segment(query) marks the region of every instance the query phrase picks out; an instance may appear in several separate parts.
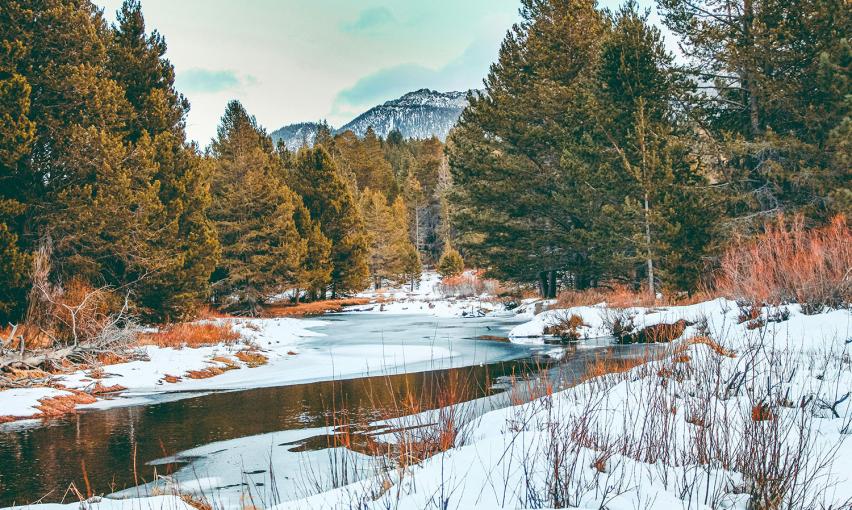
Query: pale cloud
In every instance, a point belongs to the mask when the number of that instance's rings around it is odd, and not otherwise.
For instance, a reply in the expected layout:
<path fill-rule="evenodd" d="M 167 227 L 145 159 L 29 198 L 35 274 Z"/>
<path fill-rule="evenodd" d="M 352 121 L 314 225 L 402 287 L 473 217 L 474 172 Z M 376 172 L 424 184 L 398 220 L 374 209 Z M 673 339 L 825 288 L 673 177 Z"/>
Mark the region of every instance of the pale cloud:
<path fill-rule="evenodd" d="M 178 89 L 191 101 L 191 107 L 187 121 L 187 135 L 204 145 L 210 140 L 229 100 L 238 98 L 270 132 L 285 124 L 326 118 L 338 127 L 370 107 L 416 89 L 459 90 L 479 88 L 507 30 L 516 19 L 521 0 L 374 0 L 355 2 L 351 0 L 254 0 L 239 2 L 227 0 L 141 0 L 148 30 L 157 29 L 168 41 L 167 57 L 175 66 Z M 96 0 L 111 21 L 123 0 Z M 605 4 L 617 4 L 620 0 L 601 0 Z M 639 1 L 652 6 L 652 0 Z"/>
<path fill-rule="evenodd" d="M 231 91 L 236 91 L 242 87 L 256 85 L 258 82 L 254 76 L 250 75 L 242 76 L 234 70 L 214 70 L 199 68 L 191 68 L 186 70 L 178 72 L 176 78 L 176 85 L 178 89 L 185 93 L 213 93 Z"/>
<path fill-rule="evenodd" d="M 361 11 L 356 19 L 342 24 L 342 29 L 347 32 L 356 33 L 365 33 L 374 32 L 384 27 L 391 25 L 396 22 L 392 12 L 387 7 L 373 7 Z"/>

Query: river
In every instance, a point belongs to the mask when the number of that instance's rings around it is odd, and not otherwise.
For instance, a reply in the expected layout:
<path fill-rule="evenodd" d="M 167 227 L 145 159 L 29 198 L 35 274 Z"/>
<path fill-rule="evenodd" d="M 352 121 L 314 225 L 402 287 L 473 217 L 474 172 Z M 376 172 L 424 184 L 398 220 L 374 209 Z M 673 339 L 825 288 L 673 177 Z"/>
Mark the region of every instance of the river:
<path fill-rule="evenodd" d="M 245 468 L 246 462 L 271 466 L 276 460 L 280 487 L 285 499 L 302 495 L 308 489 L 287 470 L 304 470 L 304 460 L 328 447 L 327 427 L 341 422 L 367 423 L 407 413 L 411 409 L 399 404 L 408 396 L 415 395 L 421 410 L 438 407 L 442 403 L 441 390 L 452 384 L 458 401 L 482 401 L 481 412 L 510 404 L 505 391 L 516 378 L 535 377 L 542 370 L 556 368 L 541 352 L 554 347 L 520 345 L 499 341 L 518 320 L 511 316 L 476 318 L 437 318 L 425 316 L 346 313 L 324 317 L 328 324 L 315 330 L 326 335 L 305 340 L 304 349 L 321 349 L 334 346 L 429 345 L 444 347 L 453 352 L 453 357 L 416 363 L 391 371 L 377 367 L 349 379 L 213 392 L 152 395 L 143 404 L 121 405 L 107 409 L 88 409 L 74 415 L 41 423 L 0 427 L 0 507 L 37 501 L 75 501 L 74 496 L 67 492 L 72 483 L 81 493 L 109 494 L 152 481 L 156 475 L 173 475 L 211 480 L 202 490 L 244 490 L 240 486 L 252 483 L 249 475 L 267 470 Z M 560 372 L 581 375 L 586 359 L 601 352 L 594 348 L 573 349 L 559 365 Z M 609 342 L 600 342 L 600 349 L 607 348 L 607 355 L 630 355 L 634 349 L 605 347 Z M 257 454 L 258 443 L 268 451 L 267 459 L 246 459 Z M 240 466 L 226 465 L 238 457 Z"/>

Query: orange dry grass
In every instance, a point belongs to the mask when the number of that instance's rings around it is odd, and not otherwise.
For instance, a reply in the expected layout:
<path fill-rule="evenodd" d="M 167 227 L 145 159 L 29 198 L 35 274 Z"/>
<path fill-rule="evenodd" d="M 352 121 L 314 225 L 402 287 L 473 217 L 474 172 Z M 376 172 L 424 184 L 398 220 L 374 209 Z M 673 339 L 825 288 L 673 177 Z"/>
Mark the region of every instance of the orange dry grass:
<path fill-rule="evenodd" d="M 268 358 L 264 355 L 256 351 L 250 350 L 241 350 L 235 354 L 235 357 L 244 362 L 250 368 L 254 368 L 265 364 L 268 362 Z"/>
<path fill-rule="evenodd" d="M 484 293 L 495 296 L 500 294 L 505 291 L 497 280 L 485 278 L 482 269 L 477 271 L 465 273 L 455 276 L 442 278 L 438 288 L 439 292 L 445 296 L 466 297 L 482 295 Z"/>
<path fill-rule="evenodd" d="M 217 324 L 205 322 L 206 323 L 180 323 L 154 333 L 147 333 L 140 336 L 138 343 L 142 345 L 156 345 L 160 347 L 198 347 L 214 345 L 221 343 L 231 344 L 240 339 L 240 334 L 234 330 L 230 323 Z"/>
<path fill-rule="evenodd" d="M 213 366 L 202 369 L 196 370 L 190 370 L 186 372 L 185 376 L 192 379 L 202 379 L 211 378 L 220 375 L 226 371 L 235 368 L 226 366 L 225 367 L 217 366 Z"/>
<path fill-rule="evenodd" d="M 691 337 L 690 339 L 686 340 L 685 345 L 691 345 L 702 344 L 707 346 L 718 355 L 731 358 L 735 358 L 736 354 L 732 351 L 720 345 L 718 342 L 707 336 L 702 336 Z"/>
<path fill-rule="evenodd" d="M 615 308 L 648 307 L 659 305 L 690 305 L 711 300 L 715 297 L 707 291 L 703 290 L 688 295 L 684 293 L 678 294 L 671 294 L 664 292 L 662 299 L 652 299 L 646 287 L 636 291 L 625 285 L 616 284 L 610 288 L 599 287 L 580 291 L 570 290 L 559 293 L 556 308 L 568 308 L 576 306 L 589 306 L 604 302 L 610 307 Z"/>
<path fill-rule="evenodd" d="M 326 313 L 333 313 L 342 311 L 345 306 L 363 305 L 370 303 L 372 299 L 366 298 L 348 298 L 344 299 L 317 301 L 307 303 L 291 304 L 278 304 L 265 306 L 263 310 L 263 316 L 268 317 L 299 317 L 320 315 Z"/>
<path fill-rule="evenodd" d="M 76 405 L 81 404 L 90 404 L 97 401 L 96 397 L 90 394 L 80 391 L 70 390 L 72 394 L 40 399 L 40 405 L 35 406 L 41 413 L 41 417 L 48 418 L 61 416 L 67 414 L 72 414 L 76 412 Z"/>
<path fill-rule="evenodd" d="M 849 273 L 852 266 L 852 233 L 844 216 L 838 215 L 828 225 L 815 229 L 806 228 L 803 217 L 797 216 L 790 221 L 781 216 L 765 225 L 764 232 L 754 239 L 739 239 L 728 248 L 721 261 L 721 275 L 717 283 L 719 289 L 734 298 L 749 301 L 756 304 L 766 303 L 775 305 L 793 301 L 800 303 L 806 311 L 820 311 L 824 306 L 837 307 L 849 304 L 852 299 L 852 278 Z"/>
<path fill-rule="evenodd" d="M 609 374 L 622 373 L 626 372 L 649 361 L 649 358 L 609 358 L 605 356 L 596 356 L 594 361 L 586 364 L 586 369 L 581 381 L 585 381 Z"/>
<path fill-rule="evenodd" d="M 769 421 L 775 419 L 775 417 L 768 405 L 764 404 L 759 404 L 752 407 L 751 413 L 752 421 L 758 422 L 761 421 Z"/>

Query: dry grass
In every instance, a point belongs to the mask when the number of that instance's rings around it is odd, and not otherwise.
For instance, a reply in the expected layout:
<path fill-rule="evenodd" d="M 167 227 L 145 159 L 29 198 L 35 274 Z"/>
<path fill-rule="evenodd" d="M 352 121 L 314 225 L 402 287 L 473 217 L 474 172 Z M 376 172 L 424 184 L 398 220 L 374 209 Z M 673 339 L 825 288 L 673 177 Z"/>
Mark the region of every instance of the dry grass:
<path fill-rule="evenodd" d="M 555 318 L 557 323 L 545 327 L 543 333 L 547 335 L 557 336 L 562 340 L 567 342 L 580 340 L 579 328 L 585 325 L 583 319 L 580 315 L 563 313 Z"/>
<path fill-rule="evenodd" d="M 197 370 L 190 370 L 186 372 L 185 377 L 192 379 L 205 379 L 214 377 L 220 375 L 229 370 L 236 368 L 237 367 L 221 366 L 212 366 Z"/>
<path fill-rule="evenodd" d="M 736 354 L 732 351 L 722 346 L 715 340 L 707 336 L 702 335 L 693 337 L 687 340 L 684 345 L 693 345 L 700 344 L 708 346 L 710 349 L 718 355 L 730 358 L 735 358 Z"/>
<path fill-rule="evenodd" d="M 371 302 L 371 298 L 347 298 L 343 299 L 316 301 L 307 303 L 291 304 L 280 304 L 268 305 L 263 308 L 262 313 L 263 317 L 301 317 L 321 315 L 327 313 L 334 313 L 341 312 L 344 307 L 368 304 Z"/>
<path fill-rule="evenodd" d="M 264 355 L 257 351 L 249 349 L 250 350 L 242 350 L 236 353 L 235 357 L 246 364 L 249 368 L 253 368 L 264 365 L 268 362 L 268 358 Z"/>
<path fill-rule="evenodd" d="M 642 365 L 651 360 L 647 357 L 617 358 L 612 358 L 609 354 L 597 355 L 594 360 L 586 364 L 585 371 L 581 381 L 585 382 L 596 378 L 610 374 L 618 374 L 627 372 L 638 366 Z"/>
<path fill-rule="evenodd" d="M 155 345 L 161 347 L 172 347 L 176 348 L 189 347 L 193 348 L 221 344 L 219 343 L 231 344 L 239 340 L 241 336 L 230 323 L 219 323 L 204 322 L 200 323 L 181 323 L 170 326 L 155 333 L 141 334 L 137 342 L 141 345 Z"/>
<path fill-rule="evenodd" d="M 75 413 L 77 404 L 90 404 L 97 401 L 96 397 L 88 393 L 74 390 L 66 390 L 71 392 L 71 394 L 39 399 L 40 404 L 34 407 L 42 414 L 38 417 L 47 418 L 52 418 Z"/>
<path fill-rule="evenodd" d="M 730 246 L 722 258 L 720 276 L 717 282 L 718 288 L 733 298 L 758 305 L 763 304 L 779 305 L 788 302 L 798 302 L 806 313 L 817 313 L 826 307 L 838 308 L 849 305 L 852 298 L 852 233 L 843 215 L 835 217 L 828 225 L 818 228 L 806 228 L 803 217 L 798 216 L 789 221 L 783 215 L 765 225 L 764 232 L 754 239 L 739 239 Z"/>
<path fill-rule="evenodd" d="M 753 422 L 769 421 L 775 419 L 775 417 L 769 406 L 765 404 L 757 404 L 752 407 L 751 412 L 751 418 Z"/>
<path fill-rule="evenodd" d="M 567 308 L 579 306 L 590 306 L 605 302 L 610 308 L 652 307 L 658 305 L 686 305 L 699 303 L 714 299 L 714 297 L 709 291 L 701 290 L 687 294 L 682 292 L 662 292 L 662 299 L 651 299 L 650 294 L 645 287 L 635 290 L 628 286 L 621 284 L 615 284 L 610 286 L 593 288 L 580 291 L 570 290 L 560 292 L 557 298 L 556 308 Z"/>

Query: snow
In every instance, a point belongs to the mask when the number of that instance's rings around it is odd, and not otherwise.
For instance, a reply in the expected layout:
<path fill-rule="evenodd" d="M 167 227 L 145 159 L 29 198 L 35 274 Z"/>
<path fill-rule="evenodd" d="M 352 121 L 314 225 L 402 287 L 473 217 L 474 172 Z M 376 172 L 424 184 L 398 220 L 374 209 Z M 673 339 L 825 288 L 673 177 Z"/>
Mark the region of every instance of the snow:
<path fill-rule="evenodd" d="M 852 340 L 852 312 L 834 309 L 806 316 L 797 304 L 761 308 L 756 321 L 741 321 L 742 310 L 735 301 L 718 299 L 694 305 L 613 310 L 601 305 L 546 311 L 534 316 L 535 302 L 524 302 L 517 315 L 528 321 L 510 330 L 513 343 L 541 343 L 544 327 L 575 314 L 583 319 L 581 346 L 595 344 L 608 334 L 607 321 L 615 313 L 631 317 L 635 329 L 684 319 L 689 323 L 679 340 L 629 371 L 596 377 L 525 403 L 483 413 L 463 425 L 456 447 L 409 467 L 389 470 L 378 460 L 341 448 L 296 453 L 297 447 L 311 437 L 328 434 L 328 429 L 285 431 L 206 445 L 181 453 L 181 457 L 198 459 L 166 481 L 181 491 L 202 492 L 217 490 L 225 508 L 241 508 L 240 490 L 232 488 L 249 476 L 266 508 L 284 509 L 487 508 L 572 508 L 624 510 L 639 508 L 748 509 L 759 490 L 748 470 L 777 469 L 767 480 L 785 480 L 786 505 L 802 508 L 838 506 L 852 499 Z M 273 356 L 265 367 L 232 371 L 210 380 L 182 382 L 184 389 L 236 388 L 241 384 L 297 379 L 330 369 L 331 373 L 363 370 L 366 366 L 409 364 L 429 356 L 454 356 L 453 348 L 427 341 L 408 345 L 342 345 L 312 352 L 309 348 L 290 358 L 281 352 L 292 347 L 318 347 L 304 340 L 320 333 L 307 321 L 247 322 L 240 327 Z M 355 307 L 364 314 L 393 316 L 400 313 L 449 318 L 481 307 L 482 299 L 443 300 L 437 291 L 437 276 L 425 275 L 415 293 L 400 289 L 387 293 L 398 301 L 383 306 Z M 329 477 L 342 458 L 350 471 L 335 484 Z M 138 390 L 151 391 L 149 378 L 140 376 Z M 128 372 L 114 380 L 133 381 L 130 368 L 109 369 Z M 262 491 L 275 484 L 281 498 Z M 770 419 L 760 418 L 764 404 Z M 334 367 L 327 368 L 329 356 L 334 357 Z M 387 440 L 379 430 L 373 439 Z"/>
<path fill-rule="evenodd" d="M 752 329 L 739 321 L 736 303 L 722 299 L 695 305 L 652 310 L 631 309 L 641 327 L 681 319 L 697 323 L 684 333 L 684 339 L 706 333 L 734 352 L 734 358 L 717 354 L 703 344 L 683 346 L 692 361 L 682 377 L 661 379 L 662 368 L 678 367 L 671 354 L 620 375 L 604 376 L 529 403 L 488 413 L 469 425 L 469 442 L 402 472 L 396 471 L 276 506 L 280 509 L 345 509 L 357 503 L 359 508 L 546 508 L 554 505 L 553 494 L 560 494 L 562 505 L 587 509 L 680 508 L 748 508 L 750 480 L 733 465 L 726 468 L 718 462 L 698 463 L 693 453 L 703 444 L 717 455 L 724 449 L 697 440 L 709 440 L 732 448 L 758 440 L 757 460 L 770 454 L 774 442 L 782 443 L 776 466 L 794 466 L 809 475 L 781 476 L 793 484 L 786 493 L 803 507 L 837 505 L 852 498 L 852 443 L 849 438 L 852 397 L 842 400 L 852 387 L 850 360 L 850 311 L 840 310 L 805 316 L 797 305 L 786 306 L 789 319 Z M 784 395 L 791 401 L 811 404 L 773 407 L 774 421 L 753 422 L 753 406 L 767 395 Z M 756 375 L 730 396 L 721 394 L 716 381 L 754 370 Z M 537 334 L 557 311 L 551 311 L 516 329 L 516 335 Z M 582 316 L 592 332 L 598 325 L 601 306 L 569 310 Z M 705 408 L 722 410 L 708 426 L 695 425 L 693 413 Z M 558 481 L 551 476 L 555 458 L 564 469 Z M 807 444 L 806 454 L 796 458 L 796 444 Z M 586 442 L 574 442 L 578 434 L 585 434 Z M 765 320 L 777 311 L 763 309 Z M 387 479 L 393 481 L 391 490 L 383 490 Z M 833 413 L 822 403 L 835 404 Z M 783 387 L 765 383 L 774 379 Z M 665 402 L 662 412 L 654 406 Z"/>
<path fill-rule="evenodd" d="M 30 417 L 40 412 L 35 406 L 39 405 L 39 400 L 42 399 L 68 395 L 70 392 L 60 390 L 60 389 L 44 387 L 36 387 L 32 388 L 15 388 L 0 392 L 0 416 L 25 417 Z"/>
<path fill-rule="evenodd" d="M 507 351 L 507 346 L 466 344 L 440 328 L 437 318 L 456 318 L 468 314 L 472 316 L 500 310 L 501 306 L 478 299 L 444 299 L 438 290 L 440 278 L 435 272 L 426 272 L 413 293 L 401 287 L 380 293 L 366 292 L 360 296 L 393 301 L 380 304 L 351 307 L 348 313 L 369 316 L 387 315 L 390 323 L 398 315 L 418 315 L 435 319 L 435 324 L 424 324 L 423 328 L 429 336 L 418 341 L 400 341 L 394 337 L 385 338 L 381 329 L 385 327 L 390 337 L 394 330 L 377 324 L 379 336 L 373 328 L 365 329 L 365 340 L 351 339 L 339 342 L 340 331 L 335 330 L 335 341 L 327 341 L 324 331 L 337 323 L 326 320 L 289 318 L 253 319 L 217 319 L 230 322 L 244 340 L 232 345 L 222 344 L 197 348 L 139 347 L 139 360 L 105 366 L 103 377 L 94 380 L 89 372 L 83 370 L 55 377 L 55 382 L 67 388 L 85 391 L 97 383 L 103 386 L 118 385 L 126 389 L 117 394 L 77 408 L 106 408 L 188 397 L 204 392 L 266 387 L 431 369 L 522 357 L 522 351 Z M 0 416 L 30 417 L 38 413 L 38 399 L 67 393 L 56 389 L 35 388 L 26 390 L 0 390 Z M 265 365 L 249 368 L 234 355 L 249 345 L 255 346 L 269 360 Z M 224 363 L 213 358 L 226 359 L 240 367 L 210 378 L 196 379 L 185 377 L 186 372 L 212 367 L 227 367 Z M 166 376 L 180 377 L 177 382 L 166 382 Z M 471 327 L 476 328 L 476 319 L 471 319 Z"/>
<path fill-rule="evenodd" d="M 357 296 L 378 300 L 390 300 L 382 303 L 349 307 L 348 310 L 364 313 L 403 314 L 421 314 L 434 317 L 477 317 L 505 311 L 501 304 L 490 301 L 487 295 L 468 297 L 446 297 L 441 294 L 439 286 L 442 278 L 435 272 L 429 271 L 423 273 L 413 292 L 407 285 L 397 288 L 362 292 Z"/>

